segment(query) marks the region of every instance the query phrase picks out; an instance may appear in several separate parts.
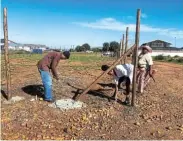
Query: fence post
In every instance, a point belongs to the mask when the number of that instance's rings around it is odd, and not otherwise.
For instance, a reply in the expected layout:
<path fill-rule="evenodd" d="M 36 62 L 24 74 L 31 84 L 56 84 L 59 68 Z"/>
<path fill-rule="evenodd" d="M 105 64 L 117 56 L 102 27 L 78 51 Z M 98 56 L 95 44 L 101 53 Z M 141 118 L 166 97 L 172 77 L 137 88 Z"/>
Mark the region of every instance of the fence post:
<path fill-rule="evenodd" d="M 121 43 L 120 54 L 120 58 L 124 53 L 124 33 L 122 39 Z M 123 60 L 121 60 L 120 64 L 124 63 L 123 62 Z"/>
<path fill-rule="evenodd" d="M 126 35 L 125 48 L 125 53 L 126 53 L 128 45 L 128 35 L 129 27 L 127 27 L 126 30 Z M 124 61 L 124 65 L 126 62 L 126 58 L 128 57 L 125 57 Z"/>
<path fill-rule="evenodd" d="M 136 75 L 137 67 L 138 53 L 139 42 L 140 28 L 140 15 L 141 11 L 139 8 L 137 11 L 136 27 L 135 44 L 136 46 L 134 50 L 134 57 L 133 55 L 134 62 L 133 60 L 134 65 L 133 78 L 133 83 L 132 90 L 133 90 L 132 94 L 132 98 L 131 105 L 134 106 L 135 106 L 136 89 Z"/>
<path fill-rule="evenodd" d="M 8 30 L 7 15 L 7 8 L 4 8 L 4 17 L 3 21 L 4 20 L 3 24 L 4 30 L 4 54 L 5 64 L 6 80 L 7 84 L 6 82 L 7 90 L 7 99 L 9 100 L 11 97 L 10 86 L 11 82 L 10 69 L 9 59 L 8 48 Z"/>

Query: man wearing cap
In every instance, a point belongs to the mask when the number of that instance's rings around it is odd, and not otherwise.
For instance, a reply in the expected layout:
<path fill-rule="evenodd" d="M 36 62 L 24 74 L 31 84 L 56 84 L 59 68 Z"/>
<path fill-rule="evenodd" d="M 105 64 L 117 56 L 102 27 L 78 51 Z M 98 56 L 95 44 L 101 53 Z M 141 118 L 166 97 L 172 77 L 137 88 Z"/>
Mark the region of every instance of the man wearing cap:
<path fill-rule="evenodd" d="M 50 52 L 39 61 L 38 60 L 37 66 L 41 76 L 42 81 L 44 88 L 44 100 L 50 102 L 54 102 L 54 99 L 52 95 L 52 81 L 50 73 L 50 69 L 53 75 L 53 78 L 56 78 L 54 79 L 59 80 L 58 74 L 56 68 L 60 60 L 62 60 L 69 59 L 70 55 L 70 52 L 68 51 L 64 51 L 63 53 L 54 51 L 52 52 Z"/>
<path fill-rule="evenodd" d="M 152 50 L 148 45 L 144 44 L 140 47 L 142 48 L 142 52 L 139 54 L 138 59 L 138 71 L 137 75 L 138 91 L 139 93 L 143 93 L 143 91 L 145 87 L 148 83 L 147 81 L 146 83 L 146 77 L 149 75 L 151 77 L 153 76 L 153 72 L 152 68 L 153 62 L 151 54 Z"/>

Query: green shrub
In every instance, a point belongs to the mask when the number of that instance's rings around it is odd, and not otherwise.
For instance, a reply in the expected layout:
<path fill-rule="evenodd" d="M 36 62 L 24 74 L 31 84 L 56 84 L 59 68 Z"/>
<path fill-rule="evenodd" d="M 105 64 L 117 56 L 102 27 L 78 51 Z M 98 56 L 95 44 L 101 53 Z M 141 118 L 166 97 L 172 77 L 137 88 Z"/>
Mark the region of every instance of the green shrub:
<path fill-rule="evenodd" d="M 170 57 L 171 58 L 166 59 L 170 62 L 172 62 L 174 59 Z"/>
<path fill-rule="evenodd" d="M 174 58 L 179 58 L 179 56 L 177 55 L 175 55 Z"/>
<path fill-rule="evenodd" d="M 183 57 L 178 59 L 177 60 L 178 63 L 183 63 Z"/>
<path fill-rule="evenodd" d="M 10 50 L 9 53 L 12 54 L 30 54 L 30 52 L 23 50 Z"/>
<path fill-rule="evenodd" d="M 153 58 L 156 60 L 166 60 L 166 56 L 160 55 L 156 56 Z"/>

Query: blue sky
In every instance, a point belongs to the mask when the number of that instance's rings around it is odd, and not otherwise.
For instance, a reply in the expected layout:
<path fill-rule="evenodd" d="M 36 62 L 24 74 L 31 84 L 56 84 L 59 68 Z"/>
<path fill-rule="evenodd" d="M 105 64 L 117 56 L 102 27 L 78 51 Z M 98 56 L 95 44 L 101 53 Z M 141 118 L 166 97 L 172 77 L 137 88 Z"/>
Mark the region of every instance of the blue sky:
<path fill-rule="evenodd" d="M 141 10 L 141 21 L 140 44 L 146 42 L 158 39 L 172 43 L 172 46 L 175 46 L 175 36 L 176 38 L 176 47 L 183 47 L 183 0 L 111 0 L 2 0 L 1 5 L 1 11 L 3 11 L 3 7 L 8 7 L 8 17 L 9 39 L 21 43 L 30 43 L 43 44 L 54 47 L 69 47 L 72 45 L 80 45 L 84 43 L 88 43 L 92 46 L 102 46 L 103 42 L 108 41 L 120 41 L 123 33 L 125 33 L 126 27 L 129 26 L 129 44 L 133 44 L 135 40 L 135 34 L 136 12 L 139 7 Z M 3 34 L 3 30 L 1 30 L 1 37 Z M 2 15 L 1 17 L 1 24 L 2 22 Z"/>

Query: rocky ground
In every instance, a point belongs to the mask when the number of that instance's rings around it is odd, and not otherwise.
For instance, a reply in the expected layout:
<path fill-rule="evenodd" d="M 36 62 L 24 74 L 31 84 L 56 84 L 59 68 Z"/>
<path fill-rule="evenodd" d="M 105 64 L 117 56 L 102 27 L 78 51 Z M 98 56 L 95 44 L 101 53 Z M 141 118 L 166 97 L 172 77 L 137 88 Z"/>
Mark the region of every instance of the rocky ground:
<path fill-rule="evenodd" d="M 39 100 L 39 96 L 41 96 L 41 81 L 34 62 L 31 67 L 29 66 L 17 66 L 13 68 L 12 75 L 12 92 L 13 96 L 21 96 L 25 99 L 11 104 L 7 104 L 3 96 L 1 100 L 1 116 L 2 140 L 21 140 L 25 139 L 30 140 L 40 140 L 53 139 L 57 140 L 86 139 L 124 139 L 174 139 L 180 140 L 183 139 L 183 65 L 170 64 L 166 63 L 155 62 L 155 67 L 158 71 L 155 77 L 156 82 L 151 81 L 144 93 L 136 96 L 136 106 L 134 107 L 123 105 L 124 95 L 119 95 L 119 99 L 117 103 L 114 103 L 110 98 L 112 94 L 112 91 L 110 87 L 106 88 L 101 87 L 101 85 L 111 83 L 111 79 L 109 76 L 105 76 L 100 82 L 101 84 L 93 87 L 91 91 L 80 100 L 86 104 L 87 106 L 81 109 L 75 109 L 64 111 L 47 106 L 49 103 Z M 84 89 L 101 74 L 100 68 L 91 67 L 88 69 L 87 67 L 94 64 L 83 64 L 79 62 L 73 63 L 60 63 L 58 67 L 59 72 L 62 77 L 59 83 L 53 82 L 53 92 L 57 99 L 72 98 L 78 89 Z M 6 92 L 4 83 L 2 81 L 2 90 Z M 99 66 L 103 63 L 98 63 L 97 66 Z M 36 99 L 36 95 L 38 95 L 37 101 Z"/>

